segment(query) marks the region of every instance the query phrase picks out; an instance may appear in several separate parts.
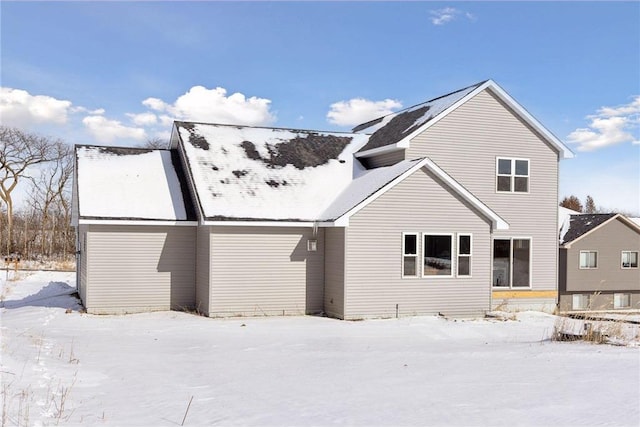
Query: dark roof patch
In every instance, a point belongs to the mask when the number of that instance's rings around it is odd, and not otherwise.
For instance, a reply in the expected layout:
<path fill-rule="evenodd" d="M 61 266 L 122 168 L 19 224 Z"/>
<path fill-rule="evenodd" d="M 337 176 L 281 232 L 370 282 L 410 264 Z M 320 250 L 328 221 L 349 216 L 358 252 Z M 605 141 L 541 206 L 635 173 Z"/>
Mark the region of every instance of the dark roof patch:
<path fill-rule="evenodd" d="M 189 132 L 189 142 L 194 146 L 200 148 L 204 150 L 209 150 L 209 144 L 205 138 L 197 133 L 195 129 L 194 123 L 188 122 L 176 122 L 176 125 L 185 129 Z"/>
<path fill-rule="evenodd" d="M 420 125 L 414 125 L 418 119 L 428 112 L 430 106 L 426 105 L 411 111 L 406 111 L 394 117 L 384 126 L 372 134 L 367 143 L 360 151 L 363 151 L 397 143 L 407 135 L 417 128 Z"/>
<path fill-rule="evenodd" d="M 112 147 L 96 146 L 100 153 L 110 154 L 119 156 L 132 155 L 139 155 L 148 153 L 157 150 L 145 148 L 123 147 Z"/>
<path fill-rule="evenodd" d="M 610 213 L 606 214 L 585 214 L 571 215 L 570 219 L 569 228 L 564 236 L 563 243 L 568 243 L 573 241 L 592 230 L 616 215 L 615 213 Z"/>
<path fill-rule="evenodd" d="M 292 139 L 275 144 L 266 144 L 269 154 L 268 158 L 263 157 L 257 150 L 254 143 L 250 141 L 244 141 L 240 144 L 249 159 L 261 161 L 271 168 L 280 168 L 291 165 L 301 170 L 307 167 L 314 167 L 326 164 L 332 159 L 336 159 L 339 155 L 352 140 L 352 137 L 348 136 L 325 135 L 312 132 L 303 135 L 299 134 Z"/>

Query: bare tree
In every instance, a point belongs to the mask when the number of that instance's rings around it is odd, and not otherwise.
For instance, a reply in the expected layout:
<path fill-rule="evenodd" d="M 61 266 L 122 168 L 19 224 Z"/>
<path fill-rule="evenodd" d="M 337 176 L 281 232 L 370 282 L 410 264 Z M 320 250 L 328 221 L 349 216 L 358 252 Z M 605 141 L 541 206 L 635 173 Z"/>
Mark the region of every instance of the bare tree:
<path fill-rule="evenodd" d="M 5 204 L 7 208 L 7 252 L 12 252 L 13 246 L 13 212 L 14 208 L 12 194 L 20 180 L 24 178 L 29 167 L 52 159 L 52 142 L 48 138 L 25 132 L 15 128 L 0 126 L 0 198 Z"/>
<path fill-rule="evenodd" d="M 54 249 L 54 240 L 57 236 L 55 224 L 60 211 L 66 212 L 64 220 L 68 220 L 69 207 L 68 198 L 68 189 L 73 173 L 72 148 L 60 141 L 55 141 L 51 148 L 52 160 L 39 170 L 37 177 L 33 178 L 30 195 L 32 207 L 41 214 L 40 225 L 40 254 L 44 256 L 51 256 Z"/>
<path fill-rule="evenodd" d="M 169 142 L 159 137 L 153 137 L 155 138 L 150 138 L 146 140 L 146 141 L 143 145 L 144 148 L 157 149 L 165 149 L 169 148 Z"/>
<path fill-rule="evenodd" d="M 590 195 L 588 195 L 585 200 L 584 213 L 591 214 L 596 213 L 599 211 L 598 210 L 593 199 Z"/>
<path fill-rule="evenodd" d="M 583 206 L 577 196 L 571 195 L 572 196 L 565 197 L 560 204 L 560 206 L 579 212 L 583 212 Z"/>

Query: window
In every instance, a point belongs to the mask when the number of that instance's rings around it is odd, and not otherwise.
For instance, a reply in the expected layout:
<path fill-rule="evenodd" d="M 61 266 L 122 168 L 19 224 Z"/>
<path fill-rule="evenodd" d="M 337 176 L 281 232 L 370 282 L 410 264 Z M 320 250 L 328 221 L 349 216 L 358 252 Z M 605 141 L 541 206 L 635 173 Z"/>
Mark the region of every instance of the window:
<path fill-rule="evenodd" d="M 638 251 L 622 251 L 622 262 L 621 266 L 623 269 L 634 268 L 638 268 Z"/>
<path fill-rule="evenodd" d="M 496 170 L 497 174 L 496 187 L 498 192 L 521 192 L 525 193 L 529 191 L 529 160 L 525 159 L 497 158 Z"/>
<path fill-rule="evenodd" d="M 579 269 L 593 269 L 597 268 L 597 251 L 580 251 L 579 258 Z"/>
<path fill-rule="evenodd" d="M 614 296 L 614 309 L 630 308 L 631 304 L 630 299 L 630 294 L 626 293 L 615 293 Z"/>
<path fill-rule="evenodd" d="M 457 265 L 457 276 L 471 276 L 471 235 L 467 234 L 458 234 L 458 244 L 457 248 L 458 252 Z"/>
<path fill-rule="evenodd" d="M 417 260 L 418 262 L 418 255 L 417 251 L 418 245 L 418 235 L 415 233 L 403 233 L 403 264 L 402 277 L 417 277 L 418 273 Z"/>
<path fill-rule="evenodd" d="M 494 239 L 493 246 L 493 287 L 519 288 L 530 287 L 531 265 L 531 240 L 527 238 L 514 238 L 510 239 Z"/>
<path fill-rule="evenodd" d="M 432 235 L 424 234 L 424 253 L 423 276 L 452 276 L 452 235 Z"/>
<path fill-rule="evenodd" d="M 573 294 L 572 299 L 572 310 L 584 310 L 588 309 L 590 300 L 590 296 L 587 294 Z"/>

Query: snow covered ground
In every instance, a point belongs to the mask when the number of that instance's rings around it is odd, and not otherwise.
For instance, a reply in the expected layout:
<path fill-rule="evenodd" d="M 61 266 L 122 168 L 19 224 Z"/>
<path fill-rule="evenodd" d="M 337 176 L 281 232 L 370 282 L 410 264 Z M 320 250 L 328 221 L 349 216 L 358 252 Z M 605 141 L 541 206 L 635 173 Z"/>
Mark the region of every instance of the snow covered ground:
<path fill-rule="evenodd" d="M 640 425 L 640 348 L 637 344 L 639 325 L 630 325 L 631 345 L 619 346 L 549 341 L 557 318 L 543 313 L 520 312 L 515 320 L 482 319 L 460 321 L 429 317 L 350 322 L 317 317 L 211 319 L 186 313 L 168 312 L 120 316 L 84 315 L 73 296 L 75 279 L 74 273 L 20 273 L 21 280 L 6 282 L 2 271 L 1 333 L 2 425 L 57 425 L 162 426 L 184 426 L 225 425 L 319 426 L 332 425 L 394 426 L 413 425 L 516 426 Z"/>

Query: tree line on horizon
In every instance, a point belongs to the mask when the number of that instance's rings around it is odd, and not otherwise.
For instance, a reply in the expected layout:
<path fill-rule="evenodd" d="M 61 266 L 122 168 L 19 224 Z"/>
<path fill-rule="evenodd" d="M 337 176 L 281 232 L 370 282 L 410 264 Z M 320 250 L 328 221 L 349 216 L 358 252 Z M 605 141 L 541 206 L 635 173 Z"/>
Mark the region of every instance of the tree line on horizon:
<path fill-rule="evenodd" d="M 74 162 L 72 146 L 64 141 L 43 136 L 17 128 L 0 125 L 0 262 L 6 257 L 19 257 L 24 260 L 73 261 L 76 251 L 75 233 L 71 224 L 71 198 Z M 158 138 L 151 138 L 142 145 L 146 148 L 167 148 L 168 142 Z M 15 190 L 20 186 L 23 191 L 26 187 L 26 199 L 18 208 L 15 204 Z"/>

